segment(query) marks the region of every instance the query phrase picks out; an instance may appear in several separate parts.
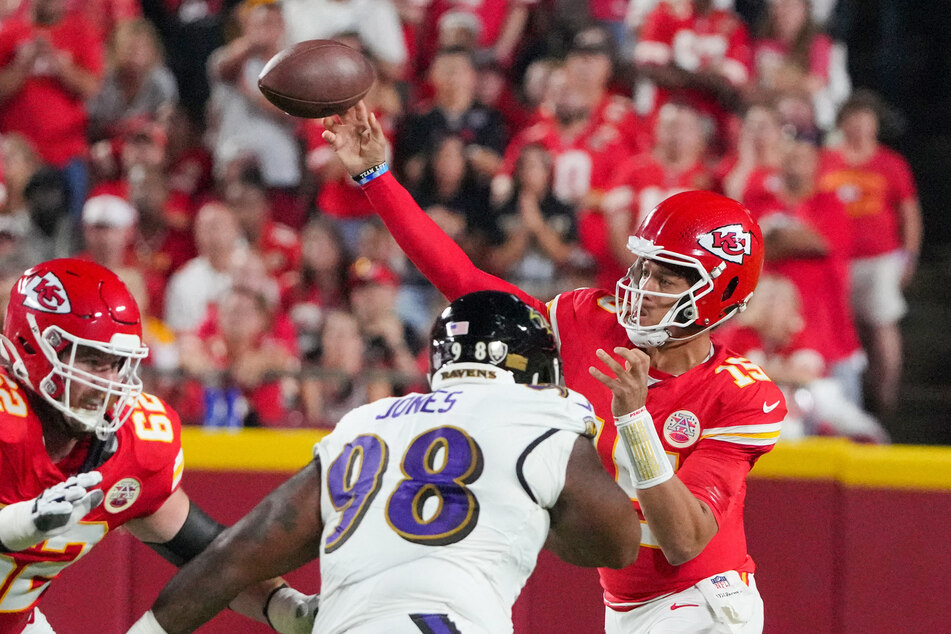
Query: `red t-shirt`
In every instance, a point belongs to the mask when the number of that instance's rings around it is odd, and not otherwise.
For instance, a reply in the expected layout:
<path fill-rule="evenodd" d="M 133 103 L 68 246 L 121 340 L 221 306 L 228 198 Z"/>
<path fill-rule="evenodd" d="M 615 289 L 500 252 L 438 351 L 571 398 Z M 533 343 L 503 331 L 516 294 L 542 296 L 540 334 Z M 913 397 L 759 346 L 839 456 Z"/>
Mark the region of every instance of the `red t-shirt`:
<path fill-rule="evenodd" d="M 801 297 L 803 318 L 818 343 L 817 348 L 830 364 L 847 358 L 860 349 L 860 343 L 856 332 L 850 303 L 848 259 L 853 235 L 842 205 L 831 193 L 821 192 L 796 205 L 787 204 L 780 197 L 753 193 L 750 197 L 749 209 L 760 223 L 767 226 L 781 216 L 788 220 L 801 223 L 824 237 L 829 252 L 824 256 L 807 255 L 767 260 L 765 267 L 767 271 L 786 276 L 795 284 Z"/>
<path fill-rule="evenodd" d="M 859 258 L 876 256 L 901 248 L 902 244 L 900 205 L 906 201 L 917 199 L 916 188 L 910 167 L 903 157 L 889 148 L 880 147 L 873 157 L 862 165 L 850 165 L 839 151 L 829 151 L 824 158 L 822 173 L 819 184 L 821 190 L 833 193 L 844 205 L 850 221 L 853 239 L 851 257 Z"/>
<path fill-rule="evenodd" d="M 142 394 L 127 422 L 116 433 L 119 449 L 98 469 L 104 478 L 97 487 L 105 493 L 105 501 L 69 531 L 23 551 L 3 553 L 7 564 L 19 568 L 18 574 L 7 574 L 0 587 L 0 634 L 15 634 L 23 630 L 35 606 L 51 583 L 63 570 L 86 554 L 111 531 L 131 520 L 147 516 L 157 511 L 179 485 L 184 463 L 178 414 L 155 396 Z M 30 406 L 24 390 L 4 372 L 0 370 L 0 390 L 10 398 L 5 400 L 5 411 L 0 413 L 0 504 L 6 505 L 35 498 L 48 488 L 65 480 L 81 466 L 89 442 L 80 443 L 61 463 L 54 464 L 45 449 L 40 419 Z"/>
<path fill-rule="evenodd" d="M 61 167 L 74 158 L 84 156 L 88 148 L 86 137 L 87 114 L 82 97 L 66 88 L 61 81 L 51 76 L 43 63 L 36 63 L 20 89 L 0 104 L 0 133 L 20 132 L 33 142 L 45 162 Z M 103 70 L 103 48 L 96 31 L 77 16 L 69 15 L 52 27 L 39 27 L 20 17 L 8 18 L 0 28 L 0 66 L 7 66 L 13 61 L 20 46 L 37 37 L 48 38 L 53 48 L 70 56 L 73 63 L 94 74 L 101 75 Z"/>
<path fill-rule="evenodd" d="M 656 382 L 649 388 L 647 406 L 678 476 L 698 498 L 707 503 L 717 519 L 719 531 L 700 555 L 682 566 L 670 566 L 646 526 L 642 523 L 644 546 L 634 564 L 622 570 L 599 569 L 606 599 L 615 602 L 642 601 L 688 587 L 713 574 L 727 570 L 753 571 L 753 563 L 747 553 L 742 518 L 746 474 L 758 457 L 772 448 L 787 410 L 781 392 L 758 367 L 716 345 L 711 358 L 677 378 L 651 371 Z M 626 331 L 617 323 L 613 294 L 593 288 L 562 293 L 547 305 L 509 283 L 476 268 L 457 245 L 434 224 L 389 173 L 365 185 L 364 190 L 397 241 L 421 271 L 449 300 L 480 289 L 512 292 L 550 318 L 559 339 L 566 385 L 588 397 L 601 421 L 611 421 L 611 391 L 588 373 L 597 348 L 631 347 Z M 611 474 L 619 475 L 614 456 L 616 429 L 609 422 L 598 433 L 597 444 L 603 463 Z"/>
<path fill-rule="evenodd" d="M 259 385 L 249 388 L 242 388 L 242 392 L 250 407 L 257 413 L 260 423 L 264 426 L 284 426 L 287 420 L 282 388 L 280 379 L 264 381 Z M 196 334 L 201 340 L 215 367 L 221 370 L 226 370 L 231 362 L 226 345 L 217 327 L 217 308 L 212 306 Z M 296 335 L 293 325 L 285 314 L 278 314 L 274 319 L 271 329 L 258 338 L 256 345 L 259 349 L 266 346 L 276 346 L 282 348 L 293 356 L 297 355 Z M 195 381 L 186 386 L 186 393 L 191 395 L 192 402 L 201 402 L 201 385 Z"/>
<path fill-rule="evenodd" d="M 785 359 L 797 351 L 810 350 L 822 355 L 817 348 L 821 347 L 813 340 L 813 334 L 808 329 L 804 329 L 792 336 L 789 342 L 778 346 L 768 344 L 753 327 L 742 325 L 736 325 L 736 321 L 731 321 L 724 327 L 713 331 L 712 336 L 715 341 L 747 358 L 775 357 Z"/>

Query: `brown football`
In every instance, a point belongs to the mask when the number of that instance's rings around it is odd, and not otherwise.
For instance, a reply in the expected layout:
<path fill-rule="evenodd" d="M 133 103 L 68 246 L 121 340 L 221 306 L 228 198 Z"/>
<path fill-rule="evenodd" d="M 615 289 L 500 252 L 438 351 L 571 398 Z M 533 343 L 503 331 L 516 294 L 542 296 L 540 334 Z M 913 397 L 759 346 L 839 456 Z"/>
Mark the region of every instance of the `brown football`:
<path fill-rule="evenodd" d="M 270 59 L 261 72 L 258 79 L 259 89 L 271 103 L 290 115 L 305 118 L 318 118 L 343 113 L 366 95 L 375 80 L 375 72 L 373 66 L 361 52 L 336 41 L 319 39 L 300 42 L 283 50 Z"/>

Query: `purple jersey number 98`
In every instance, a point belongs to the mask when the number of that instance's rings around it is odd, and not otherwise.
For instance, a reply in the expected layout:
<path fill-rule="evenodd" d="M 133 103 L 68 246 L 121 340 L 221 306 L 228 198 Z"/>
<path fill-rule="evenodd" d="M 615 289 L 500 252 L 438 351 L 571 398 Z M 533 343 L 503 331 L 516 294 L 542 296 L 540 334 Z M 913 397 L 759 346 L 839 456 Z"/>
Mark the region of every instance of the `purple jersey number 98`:
<path fill-rule="evenodd" d="M 440 546 L 457 542 L 465 538 L 476 526 L 479 514 L 479 501 L 468 487 L 480 477 L 483 467 L 483 452 L 473 438 L 458 427 L 444 426 L 423 432 L 411 441 L 403 455 L 400 466 L 404 476 L 390 493 L 384 511 L 388 525 L 405 540 L 418 544 Z M 360 524 L 380 489 L 388 463 L 389 451 L 386 442 L 376 435 L 366 434 L 357 437 L 345 446 L 327 470 L 327 489 L 331 503 L 340 516 L 338 524 L 328 536 L 325 545 L 325 552 L 330 553 L 342 546 Z M 435 498 L 437 503 L 428 505 L 436 511 L 426 514 L 427 502 Z"/>

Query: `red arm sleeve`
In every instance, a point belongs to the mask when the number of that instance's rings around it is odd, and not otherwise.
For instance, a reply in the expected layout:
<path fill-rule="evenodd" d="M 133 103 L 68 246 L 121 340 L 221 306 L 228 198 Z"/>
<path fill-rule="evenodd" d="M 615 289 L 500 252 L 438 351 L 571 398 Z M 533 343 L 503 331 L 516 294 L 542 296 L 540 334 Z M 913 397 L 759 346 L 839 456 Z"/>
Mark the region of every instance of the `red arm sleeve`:
<path fill-rule="evenodd" d="M 459 246 L 437 226 L 419 206 L 406 189 L 398 183 L 391 173 L 387 172 L 364 186 L 363 190 L 398 244 L 423 274 L 450 301 L 466 293 L 482 290 L 495 290 L 512 293 L 547 316 L 545 304 L 512 284 L 478 269 Z"/>

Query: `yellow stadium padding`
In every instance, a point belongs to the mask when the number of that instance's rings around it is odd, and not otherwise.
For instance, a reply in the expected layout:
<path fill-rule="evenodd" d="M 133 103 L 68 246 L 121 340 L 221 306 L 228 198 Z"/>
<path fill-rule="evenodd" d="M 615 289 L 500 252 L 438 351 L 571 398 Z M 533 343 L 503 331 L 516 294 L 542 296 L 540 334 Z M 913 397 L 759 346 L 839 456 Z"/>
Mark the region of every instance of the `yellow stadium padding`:
<path fill-rule="evenodd" d="M 774 449 L 759 460 L 753 470 L 752 477 L 837 481 L 848 487 L 951 491 L 951 447 L 912 446 L 906 445 L 877 446 L 857 444 L 844 439 L 811 438 L 793 442 L 780 442 Z M 311 459 L 313 446 L 327 431 L 290 429 L 286 430 L 253 429 L 217 431 L 186 426 L 183 430 L 182 443 L 185 450 L 185 470 L 291 472 L 297 471 Z"/>

